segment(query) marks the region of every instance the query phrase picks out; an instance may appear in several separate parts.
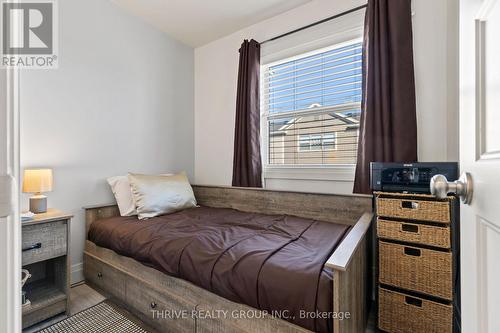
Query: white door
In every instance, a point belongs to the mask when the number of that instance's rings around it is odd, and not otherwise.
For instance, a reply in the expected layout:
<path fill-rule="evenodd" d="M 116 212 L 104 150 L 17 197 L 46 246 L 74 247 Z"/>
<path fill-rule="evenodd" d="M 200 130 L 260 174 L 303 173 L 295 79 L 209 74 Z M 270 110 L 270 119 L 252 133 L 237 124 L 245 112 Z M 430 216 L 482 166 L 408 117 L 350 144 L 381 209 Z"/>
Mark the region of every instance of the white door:
<path fill-rule="evenodd" d="M 474 193 L 471 204 L 461 206 L 461 251 L 462 333 L 500 333 L 500 0 L 460 0 L 460 157 L 461 171 L 469 172 L 472 176 Z"/>
<path fill-rule="evenodd" d="M 19 156 L 18 151 L 18 136 L 19 132 L 18 115 L 18 73 L 14 70 L 0 69 L 0 333 L 13 333 L 21 331 L 21 314 L 20 310 L 21 296 L 20 280 L 21 276 L 21 254 L 20 237 L 21 233 L 18 209 L 19 198 L 17 189 L 18 185 Z"/>

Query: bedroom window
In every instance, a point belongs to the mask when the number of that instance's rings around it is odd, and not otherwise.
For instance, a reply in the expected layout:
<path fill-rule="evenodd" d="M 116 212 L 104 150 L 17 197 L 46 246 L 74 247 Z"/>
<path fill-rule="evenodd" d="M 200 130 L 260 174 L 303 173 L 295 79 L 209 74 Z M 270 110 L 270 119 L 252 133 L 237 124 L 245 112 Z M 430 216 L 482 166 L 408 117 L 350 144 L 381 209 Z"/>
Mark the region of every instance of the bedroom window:
<path fill-rule="evenodd" d="M 268 64 L 262 67 L 262 79 L 261 96 L 265 138 L 264 142 L 266 150 L 265 154 L 268 165 L 296 166 L 305 165 L 343 165 L 356 163 L 359 124 L 361 111 L 362 75 L 361 61 L 362 43 L 357 39 L 330 47 Z"/>

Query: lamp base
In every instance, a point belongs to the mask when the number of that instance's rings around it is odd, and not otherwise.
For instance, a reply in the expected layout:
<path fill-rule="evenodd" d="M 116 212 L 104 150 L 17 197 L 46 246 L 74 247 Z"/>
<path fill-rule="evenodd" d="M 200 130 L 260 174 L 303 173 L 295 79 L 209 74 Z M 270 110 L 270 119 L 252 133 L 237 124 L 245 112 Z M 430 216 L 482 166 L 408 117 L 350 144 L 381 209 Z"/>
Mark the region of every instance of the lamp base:
<path fill-rule="evenodd" d="M 47 212 L 47 197 L 43 195 L 36 195 L 29 198 L 29 208 L 32 213 L 37 214 L 43 213 Z"/>

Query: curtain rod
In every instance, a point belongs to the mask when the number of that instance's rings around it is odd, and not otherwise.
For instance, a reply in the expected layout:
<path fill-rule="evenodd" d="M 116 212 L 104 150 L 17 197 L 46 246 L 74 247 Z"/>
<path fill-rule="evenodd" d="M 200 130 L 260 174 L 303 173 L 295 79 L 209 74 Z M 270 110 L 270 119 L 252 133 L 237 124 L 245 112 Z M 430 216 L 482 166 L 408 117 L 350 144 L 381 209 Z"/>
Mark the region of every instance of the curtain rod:
<path fill-rule="evenodd" d="M 343 12 L 326 18 L 321 20 L 302 27 L 296 29 L 283 34 L 277 36 L 264 41 L 260 43 L 261 45 L 287 36 L 303 30 L 320 24 L 343 16 L 359 10 L 367 7 L 366 3 L 365 5 L 359 6 Z"/>

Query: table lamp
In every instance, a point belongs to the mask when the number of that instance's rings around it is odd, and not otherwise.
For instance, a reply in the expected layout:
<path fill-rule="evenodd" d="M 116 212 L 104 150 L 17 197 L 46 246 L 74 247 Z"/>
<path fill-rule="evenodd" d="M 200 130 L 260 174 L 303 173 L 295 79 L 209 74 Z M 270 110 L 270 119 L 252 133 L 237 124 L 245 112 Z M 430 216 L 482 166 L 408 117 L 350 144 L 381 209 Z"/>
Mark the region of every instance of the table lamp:
<path fill-rule="evenodd" d="M 53 180 L 52 169 L 25 169 L 24 172 L 23 185 L 23 189 L 22 189 L 24 193 L 35 193 L 30 199 L 30 203 L 29 207 L 30 211 L 36 214 L 43 213 L 47 212 L 47 197 L 41 193 L 52 191 Z"/>

